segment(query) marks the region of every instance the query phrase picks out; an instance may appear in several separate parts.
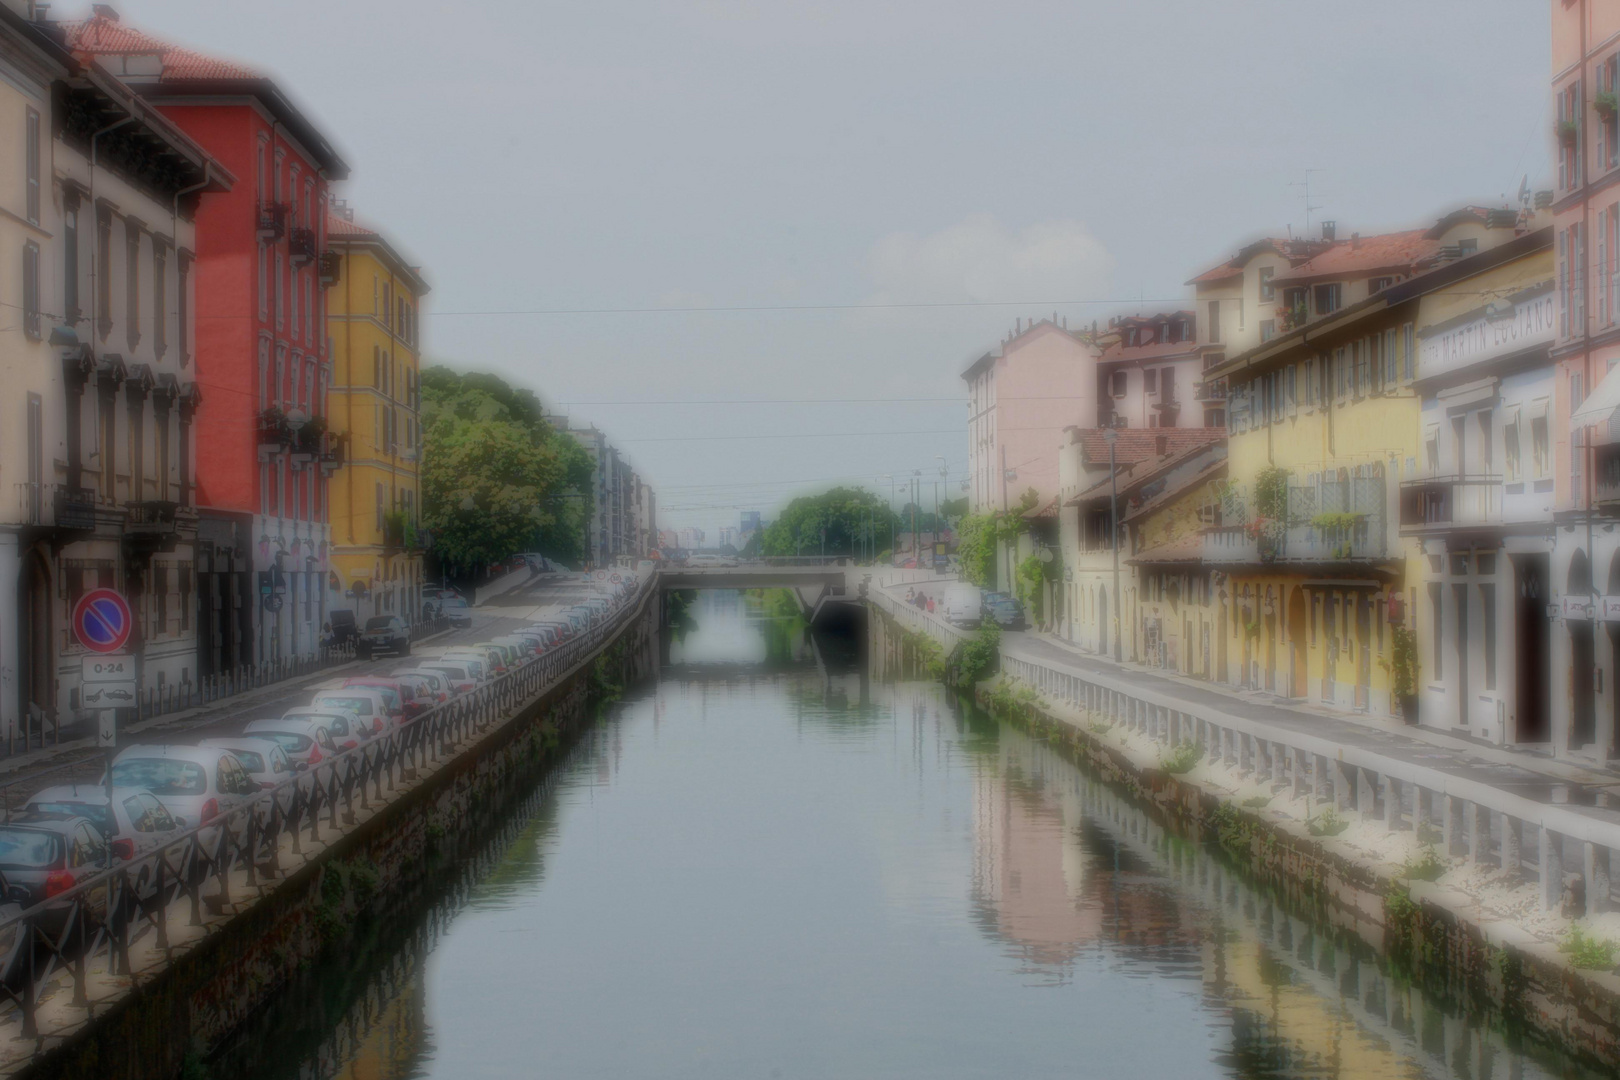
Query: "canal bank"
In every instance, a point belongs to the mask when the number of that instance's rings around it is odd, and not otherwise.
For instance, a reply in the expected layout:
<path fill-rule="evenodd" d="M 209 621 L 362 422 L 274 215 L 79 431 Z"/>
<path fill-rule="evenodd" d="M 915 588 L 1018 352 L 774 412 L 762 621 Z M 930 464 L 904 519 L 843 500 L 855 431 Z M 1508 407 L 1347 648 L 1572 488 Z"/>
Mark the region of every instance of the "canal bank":
<path fill-rule="evenodd" d="M 1364 779 L 1332 758 L 1318 757 L 1301 772 L 1293 755 L 1164 709 L 1138 708 L 1126 697 L 1111 698 L 1105 711 L 1050 693 L 1059 680 L 1043 679 L 1040 687 L 1020 677 L 1030 665 L 1014 659 L 997 679 L 974 686 L 975 699 L 997 715 L 1063 745 L 1190 840 L 1214 840 L 1247 873 L 1393 958 L 1415 980 L 1487 1011 L 1503 1026 L 1530 1033 L 1563 1053 L 1610 1071 L 1620 1066 L 1620 980 L 1611 969 L 1578 968 L 1566 952 L 1536 932 L 1536 883 L 1500 871 L 1503 863 L 1521 857 L 1515 829 L 1495 831 L 1497 854 L 1476 849 L 1467 867 L 1476 895 L 1435 879 L 1456 866 L 1436 850 L 1454 844 L 1452 817 L 1426 811 L 1423 793 Z M 886 629 L 873 634 L 880 651 L 935 677 L 946 676 L 949 656 L 960 655 L 973 639 L 957 631 L 936 631 L 929 619 L 896 620 L 887 608 L 873 604 L 873 615 Z M 1480 885 L 1494 903 L 1530 902 L 1518 919 L 1503 916 L 1479 902 Z M 1582 902 L 1578 887 L 1558 901 L 1565 906 Z M 1492 836 L 1488 822 L 1478 827 L 1482 842 Z"/>
<path fill-rule="evenodd" d="M 62 1077 L 137 1080 L 172 1076 L 225 1041 L 303 970 L 329 950 L 341 949 L 389 903 L 431 886 L 496 807 L 533 787 L 567 739 L 595 716 L 600 706 L 657 669 L 658 594 L 649 588 L 599 643 L 577 654 L 553 679 L 533 678 L 533 692 L 506 691 L 489 723 L 467 723 L 389 770 L 387 795 L 377 775 L 374 800 L 367 802 L 368 778 L 340 813 L 337 798 L 311 809 L 307 840 L 292 839 L 269 863 L 226 871 L 223 889 L 210 876 L 190 919 L 165 909 L 161 932 L 140 936 L 123 975 L 93 970 L 83 976 L 87 992 L 81 1000 L 66 968 L 38 999 L 39 1038 L 11 1044 L 23 1053 L 3 1074 L 29 1078 Z"/>

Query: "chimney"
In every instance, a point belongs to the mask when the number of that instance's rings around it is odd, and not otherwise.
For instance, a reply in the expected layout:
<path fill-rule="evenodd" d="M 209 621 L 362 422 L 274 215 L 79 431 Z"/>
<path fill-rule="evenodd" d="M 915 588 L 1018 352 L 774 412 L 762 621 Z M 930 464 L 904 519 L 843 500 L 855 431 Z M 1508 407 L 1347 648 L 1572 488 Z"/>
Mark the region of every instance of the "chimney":
<path fill-rule="evenodd" d="M 1359 247 L 1360 236 L 1359 232 L 1353 232 L 1351 236 L 1351 244 L 1352 250 L 1357 250 Z"/>
<path fill-rule="evenodd" d="M 120 18 L 119 14 L 111 5 L 102 3 L 92 4 L 92 11 L 94 15 L 112 22 L 119 22 Z"/>
<path fill-rule="evenodd" d="M 1022 332 L 1022 317 L 1015 319 L 1015 336 Z"/>
<path fill-rule="evenodd" d="M 1168 452 L 1168 436 L 1163 434 L 1155 436 L 1155 453 L 1159 456 L 1165 456 Z"/>
<path fill-rule="evenodd" d="M 32 20 L 37 23 L 45 23 L 49 22 L 48 12 L 51 5 L 48 3 L 35 3 L 32 7 Z"/>
<path fill-rule="evenodd" d="M 1321 224 L 1321 238 L 1325 241 L 1334 241 L 1336 237 L 1336 222 L 1333 220 L 1324 220 Z"/>

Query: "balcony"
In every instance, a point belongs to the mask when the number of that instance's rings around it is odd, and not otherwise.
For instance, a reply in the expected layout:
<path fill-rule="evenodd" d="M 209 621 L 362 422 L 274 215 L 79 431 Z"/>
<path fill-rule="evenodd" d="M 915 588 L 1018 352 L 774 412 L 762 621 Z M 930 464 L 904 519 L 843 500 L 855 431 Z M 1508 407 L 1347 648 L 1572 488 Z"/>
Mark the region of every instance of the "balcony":
<path fill-rule="evenodd" d="M 177 503 L 163 500 L 148 500 L 130 504 L 124 538 L 127 545 L 135 551 L 149 553 L 174 550 L 177 538 Z"/>
<path fill-rule="evenodd" d="M 1194 386 L 1194 398 L 1200 402 L 1224 402 L 1227 397 L 1227 387 L 1224 379 L 1215 379 L 1198 382 Z"/>
<path fill-rule="evenodd" d="M 1259 537 L 1245 525 L 1227 525 L 1204 530 L 1202 536 L 1203 542 L 1202 561 L 1207 564 L 1257 564 L 1261 561 Z"/>
<path fill-rule="evenodd" d="M 320 452 L 318 456 L 318 463 L 323 472 L 329 477 L 343 467 L 345 459 L 343 440 L 341 436 L 327 431 L 323 438 Z"/>
<path fill-rule="evenodd" d="M 336 252 L 328 251 L 320 254 L 318 261 L 318 267 L 319 281 L 322 288 L 330 288 L 340 280 L 341 276 L 342 257 Z"/>
<path fill-rule="evenodd" d="M 261 203 L 258 208 L 257 225 L 257 237 L 262 242 L 273 242 L 282 238 L 286 233 L 286 224 L 288 212 L 287 203 Z"/>
<path fill-rule="evenodd" d="M 314 262 L 317 256 L 315 236 L 314 230 L 309 228 L 292 228 L 289 243 L 291 264 L 295 268 L 300 268 Z"/>
<path fill-rule="evenodd" d="M 1209 564 L 1311 564 L 1367 561 L 1389 559 L 1391 550 L 1386 526 L 1385 481 L 1379 476 L 1361 476 L 1312 484 L 1290 483 L 1280 518 L 1258 516 L 1244 524 L 1234 524 L 1203 530 L 1203 560 Z M 1225 506 L 1226 516 L 1242 521 L 1248 517 L 1245 505 Z"/>
<path fill-rule="evenodd" d="M 1421 478 L 1404 482 L 1401 487 L 1401 531 L 1403 535 L 1417 535 L 1451 529 L 1496 525 L 1502 522 L 1503 494 L 1502 477 L 1489 475 L 1453 475 Z"/>
<path fill-rule="evenodd" d="M 1593 499 L 1594 507 L 1612 512 L 1620 510 L 1620 444 L 1608 444 L 1597 447 L 1594 471 L 1594 484 Z"/>
<path fill-rule="evenodd" d="M 74 532 L 92 532 L 96 526 L 95 494 L 88 489 L 71 489 L 61 485 L 30 482 L 20 482 L 15 485 L 17 500 L 17 522 L 23 526 L 40 529 Z"/>
<path fill-rule="evenodd" d="M 258 446 L 261 454 L 278 452 L 291 445 L 293 436 L 285 414 L 278 408 L 272 407 L 261 411 L 257 419 L 258 432 L 257 437 Z"/>

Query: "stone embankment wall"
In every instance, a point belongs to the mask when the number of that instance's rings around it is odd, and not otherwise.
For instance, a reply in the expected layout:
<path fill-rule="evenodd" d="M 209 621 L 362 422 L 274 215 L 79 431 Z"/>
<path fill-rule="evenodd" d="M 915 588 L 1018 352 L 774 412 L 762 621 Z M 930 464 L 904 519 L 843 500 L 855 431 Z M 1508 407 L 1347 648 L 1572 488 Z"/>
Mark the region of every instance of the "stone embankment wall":
<path fill-rule="evenodd" d="M 1028 694 L 998 693 L 986 683 L 978 688 L 977 699 L 997 715 L 1039 732 L 1135 799 L 1173 830 L 1196 839 L 1216 841 L 1240 870 L 1334 928 L 1351 931 L 1388 955 L 1428 990 L 1467 1004 L 1494 1024 L 1542 1041 L 1601 1070 L 1620 1070 L 1620 979 L 1608 972 L 1575 969 L 1553 947 L 1467 910 L 1440 886 L 1401 878 L 1357 860 L 1278 813 L 1245 806 L 1187 776 L 1173 774 L 1135 747 L 1115 745 L 1099 722 L 1097 730 Z"/>
<path fill-rule="evenodd" d="M 154 1080 L 172 1077 L 228 1038 L 303 967 L 331 948 L 340 948 L 349 929 L 386 905 L 390 896 L 418 889 L 440 874 L 490 806 L 500 805 L 544 775 L 568 736 L 593 720 L 601 706 L 628 684 L 656 673 L 658 614 L 655 589 L 640 611 L 596 656 L 401 793 L 377 813 L 359 823 L 213 933 L 174 955 L 161 972 L 62 1044 L 48 1050 L 17 1075 L 32 1080 Z"/>

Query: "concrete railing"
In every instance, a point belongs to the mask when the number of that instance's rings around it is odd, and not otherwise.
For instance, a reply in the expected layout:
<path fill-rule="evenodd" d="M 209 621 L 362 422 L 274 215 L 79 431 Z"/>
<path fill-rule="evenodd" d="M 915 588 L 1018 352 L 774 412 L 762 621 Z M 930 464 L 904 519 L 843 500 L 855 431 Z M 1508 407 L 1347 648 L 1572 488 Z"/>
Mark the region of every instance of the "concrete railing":
<path fill-rule="evenodd" d="M 1117 675 L 1072 671 L 1018 653 L 1016 647 L 1002 651 L 1001 670 L 1053 699 L 1107 718 L 1168 746 L 1192 741 L 1213 761 L 1224 763 L 1254 781 L 1311 798 L 1310 804 L 1358 814 L 1364 820 L 1383 820 L 1391 832 L 1428 825 L 1438 830 L 1441 854 L 1513 870 L 1539 883 L 1542 909 L 1557 907 L 1565 893 L 1567 872 L 1580 876 L 1588 914 L 1610 910 L 1612 853 L 1620 848 L 1620 809 L 1532 799 L 1476 779 L 1206 705 L 1197 705 L 1141 685 L 1123 670 Z M 1549 797 L 1557 795 L 1559 785 L 1549 781 Z"/>

